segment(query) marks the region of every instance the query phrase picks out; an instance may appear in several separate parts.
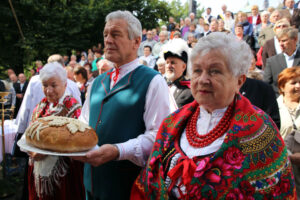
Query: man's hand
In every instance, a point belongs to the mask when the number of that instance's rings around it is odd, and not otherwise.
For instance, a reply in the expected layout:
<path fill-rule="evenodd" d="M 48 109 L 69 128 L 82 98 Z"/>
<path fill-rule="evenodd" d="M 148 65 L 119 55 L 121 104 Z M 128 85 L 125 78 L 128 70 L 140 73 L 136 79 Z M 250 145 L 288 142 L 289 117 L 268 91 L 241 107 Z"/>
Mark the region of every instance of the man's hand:
<path fill-rule="evenodd" d="M 300 166 L 300 153 L 295 153 L 289 156 L 289 157 L 292 163 L 298 166 Z"/>
<path fill-rule="evenodd" d="M 86 156 L 75 157 L 71 157 L 72 159 L 77 160 L 82 162 L 86 162 L 90 164 L 95 167 L 98 166 L 99 166 L 113 160 L 117 159 L 119 156 L 119 151 L 117 147 L 111 144 L 105 144 L 98 148 L 98 149 L 87 152 Z"/>

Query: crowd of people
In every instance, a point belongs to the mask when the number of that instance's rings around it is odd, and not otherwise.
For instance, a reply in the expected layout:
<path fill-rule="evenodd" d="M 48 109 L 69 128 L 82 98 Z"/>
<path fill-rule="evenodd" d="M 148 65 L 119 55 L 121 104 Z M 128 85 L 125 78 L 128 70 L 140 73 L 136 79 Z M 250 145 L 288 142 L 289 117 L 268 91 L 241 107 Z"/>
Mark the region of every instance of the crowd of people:
<path fill-rule="evenodd" d="M 86 156 L 68 158 L 42 155 L 32 152 L 25 152 L 29 155 L 23 191 L 25 199 L 208 199 L 297 199 L 300 195 L 300 119 L 299 115 L 300 87 L 300 53 L 298 49 L 299 40 L 300 10 L 295 0 L 285 0 L 281 8 L 270 8 L 262 12 L 257 5 L 252 5 L 250 14 L 239 12 L 235 14 L 227 10 L 226 5 L 222 5 L 222 13 L 216 16 L 211 16 L 211 8 L 207 8 L 204 14 L 197 19 L 194 13 L 176 23 L 172 16 L 166 25 L 149 30 L 143 29 L 139 20 L 127 11 L 115 11 L 107 15 L 103 33 L 105 49 L 101 44 L 85 52 L 79 52 L 71 56 L 55 54 L 49 57 L 45 65 L 38 60 L 29 83 L 23 73 L 16 75 L 12 69 L 7 69 L 8 79 L 0 82 L 0 90 L 12 92 L 6 107 L 14 107 L 19 139 L 28 126 L 38 118 L 53 115 L 77 118 L 94 128 L 99 138 L 98 149 L 87 152 Z"/>

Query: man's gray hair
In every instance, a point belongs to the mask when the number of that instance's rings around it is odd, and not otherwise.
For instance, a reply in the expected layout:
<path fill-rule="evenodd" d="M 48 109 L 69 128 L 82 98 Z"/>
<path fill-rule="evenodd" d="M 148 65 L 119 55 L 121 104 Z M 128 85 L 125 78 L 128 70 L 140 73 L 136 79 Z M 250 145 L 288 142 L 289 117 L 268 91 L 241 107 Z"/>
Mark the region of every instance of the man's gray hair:
<path fill-rule="evenodd" d="M 168 32 L 166 31 L 161 31 L 160 34 L 163 35 L 168 36 Z"/>
<path fill-rule="evenodd" d="M 125 20 L 127 23 L 128 27 L 128 31 L 129 39 L 132 40 L 139 37 L 141 40 L 142 36 L 142 27 L 140 22 L 132 13 L 128 11 L 123 11 L 119 10 L 109 13 L 106 17 L 106 23 L 109 21 L 119 19 Z"/>
<path fill-rule="evenodd" d="M 282 37 L 287 35 L 289 39 L 298 39 L 298 30 L 292 27 L 290 27 L 282 29 L 279 33 L 276 34 L 276 36 L 278 39 L 282 38 Z"/>
<path fill-rule="evenodd" d="M 57 77 L 64 83 L 68 82 L 67 81 L 67 73 L 66 71 L 60 63 L 56 62 L 52 62 L 47 64 L 41 69 L 41 70 L 39 75 L 41 82 L 49 80 L 50 78 Z"/>
<path fill-rule="evenodd" d="M 59 54 L 54 54 L 50 56 L 49 57 L 47 61 L 47 63 L 58 62 L 63 66 L 64 66 L 64 62 L 63 57 Z"/>
<path fill-rule="evenodd" d="M 191 59 L 192 65 L 196 58 L 202 57 L 211 51 L 218 51 L 223 54 L 226 59 L 229 69 L 233 74 L 234 76 L 238 76 L 243 74 L 247 74 L 248 69 L 251 65 L 251 61 L 253 57 L 253 55 L 249 46 L 245 41 L 241 41 L 237 39 L 236 35 L 219 32 L 215 32 L 217 33 L 212 33 L 207 36 L 200 39 L 193 49 L 191 55 Z"/>

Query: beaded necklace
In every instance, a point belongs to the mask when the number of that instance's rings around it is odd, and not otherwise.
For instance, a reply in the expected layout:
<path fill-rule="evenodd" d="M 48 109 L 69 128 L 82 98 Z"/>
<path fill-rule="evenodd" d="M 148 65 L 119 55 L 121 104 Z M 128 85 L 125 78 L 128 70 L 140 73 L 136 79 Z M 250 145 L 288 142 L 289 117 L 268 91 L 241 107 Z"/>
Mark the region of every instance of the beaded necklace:
<path fill-rule="evenodd" d="M 187 139 L 190 145 L 198 148 L 207 146 L 214 142 L 217 138 L 221 137 L 227 130 L 230 124 L 234 106 L 234 100 L 228 107 L 224 115 L 220 121 L 217 125 L 217 126 L 207 133 L 203 135 L 200 135 L 197 130 L 197 121 L 200 114 L 200 106 L 198 107 L 196 111 L 188 121 L 186 129 L 186 133 Z"/>

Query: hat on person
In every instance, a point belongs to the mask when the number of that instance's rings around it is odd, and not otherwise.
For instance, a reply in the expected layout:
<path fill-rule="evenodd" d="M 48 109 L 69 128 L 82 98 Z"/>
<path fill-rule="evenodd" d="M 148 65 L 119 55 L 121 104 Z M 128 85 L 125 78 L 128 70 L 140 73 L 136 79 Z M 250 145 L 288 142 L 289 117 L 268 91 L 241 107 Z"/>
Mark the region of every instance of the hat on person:
<path fill-rule="evenodd" d="M 162 50 L 163 56 L 160 57 L 162 57 L 166 60 L 169 57 L 175 57 L 180 59 L 185 63 L 187 64 L 188 62 L 188 58 L 189 48 L 187 44 L 183 39 L 179 38 L 176 38 L 170 41 L 162 47 Z"/>

